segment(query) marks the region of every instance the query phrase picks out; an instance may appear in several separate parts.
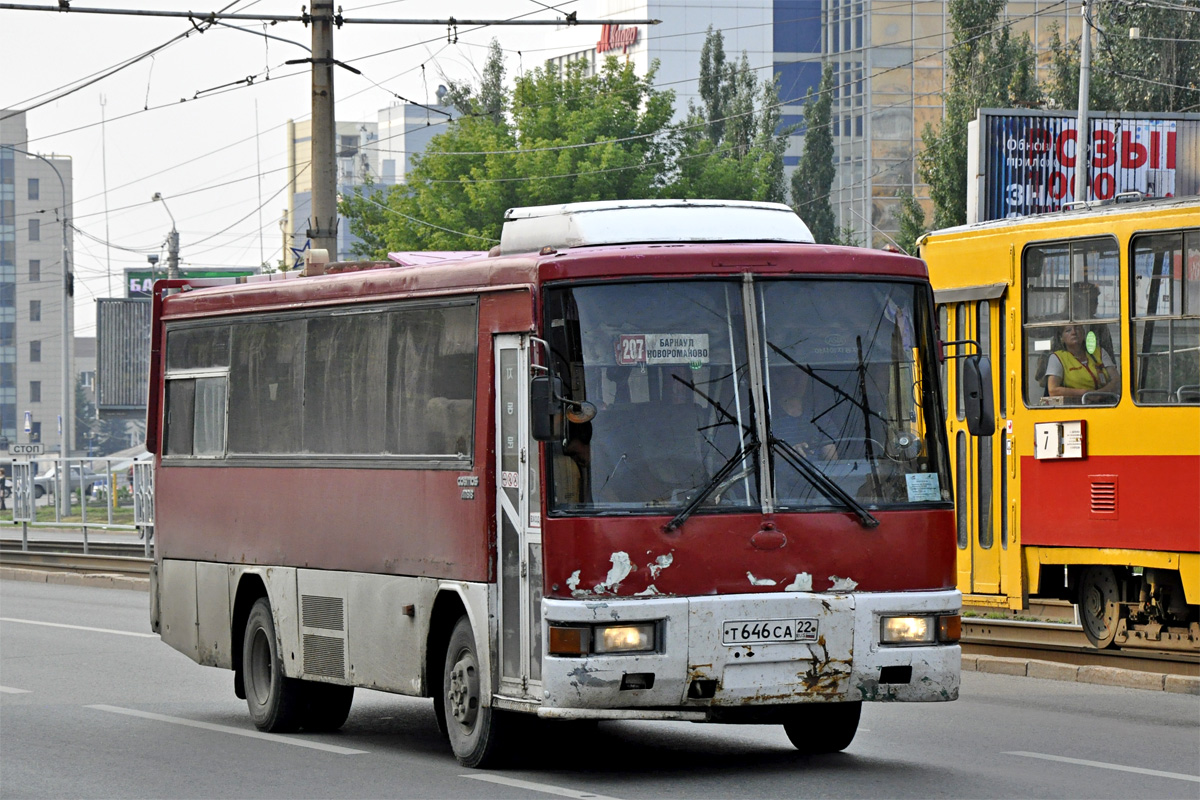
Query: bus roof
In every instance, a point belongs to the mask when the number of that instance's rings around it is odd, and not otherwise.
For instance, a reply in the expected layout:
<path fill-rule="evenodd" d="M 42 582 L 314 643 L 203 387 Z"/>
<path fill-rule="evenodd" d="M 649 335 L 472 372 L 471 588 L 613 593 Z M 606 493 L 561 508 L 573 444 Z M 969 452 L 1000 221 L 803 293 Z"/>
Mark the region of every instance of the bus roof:
<path fill-rule="evenodd" d="M 389 266 L 376 263 L 369 268 L 323 275 L 200 288 L 171 295 L 163 299 L 161 317 L 175 318 L 244 313 L 305 306 L 390 300 L 405 297 L 533 287 L 547 281 L 650 277 L 737 276 L 747 272 L 768 275 L 851 275 L 926 279 L 925 263 L 912 257 L 871 249 L 807 244 L 682 243 L 580 247 L 511 256 L 480 256 L 419 266 Z"/>

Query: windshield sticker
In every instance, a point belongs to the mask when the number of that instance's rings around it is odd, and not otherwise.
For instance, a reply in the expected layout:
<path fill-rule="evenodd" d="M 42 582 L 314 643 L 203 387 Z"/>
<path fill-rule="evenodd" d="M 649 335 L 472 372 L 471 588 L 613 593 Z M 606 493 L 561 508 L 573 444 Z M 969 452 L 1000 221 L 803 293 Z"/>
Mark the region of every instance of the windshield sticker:
<path fill-rule="evenodd" d="M 1045 340 L 1035 340 L 1033 344 L 1033 348 L 1035 352 L 1049 352 L 1052 348 L 1052 340 L 1047 339 Z"/>
<path fill-rule="evenodd" d="M 910 473 L 906 474 L 908 501 L 914 502 L 941 501 L 941 496 L 939 478 L 937 473 Z"/>
<path fill-rule="evenodd" d="M 709 334 L 688 334 L 662 333 L 660 334 L 625 334 L 618 336 L 614 343 L 616 362 L 621 366 L 685 364 L 697 369 L 710 361 Z"/>

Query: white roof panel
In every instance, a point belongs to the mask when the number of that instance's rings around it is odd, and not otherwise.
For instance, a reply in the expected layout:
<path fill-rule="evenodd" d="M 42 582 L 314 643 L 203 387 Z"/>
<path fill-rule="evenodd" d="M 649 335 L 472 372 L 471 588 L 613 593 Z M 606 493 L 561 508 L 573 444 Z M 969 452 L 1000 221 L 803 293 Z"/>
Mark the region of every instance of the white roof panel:
<path fill-rule="evenodd" d="M 624 244 L 702 242 L 773 242 L 814 243 L 814 238 L 805 223 L 785 204 L 742 201 L 666 199 L 587 202 L 516 208 L 507 211 L 501 237 L 501 254 L 541 251 L 544 247 L 559 248 Z"/>

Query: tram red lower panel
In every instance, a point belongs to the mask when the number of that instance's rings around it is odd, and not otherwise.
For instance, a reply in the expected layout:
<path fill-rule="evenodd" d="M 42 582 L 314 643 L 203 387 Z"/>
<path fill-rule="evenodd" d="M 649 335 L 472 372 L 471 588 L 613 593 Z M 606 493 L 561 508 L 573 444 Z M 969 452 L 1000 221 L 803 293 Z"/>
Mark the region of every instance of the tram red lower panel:
<path fill-rule="evenodd" d="M 1200 456 L 1095 456 L 1074 460 L 1040 460 L 1027 456 L 1021 459 L 1020 527 L 1023 545 L 1114 548 L 1185 552 L 1196 552 L 1200 544 Z"/>
<path fill-rule="evenodd" d="M 566 598 L 645 595 L 701 595 L 780 591 L 792 585 L 797 590 L 828 592 L 839 582 L 844 589 L 856 588 L 861 591 L 910 591 L 952 588 L 956 585 L 954 512 L 950 510 L 875 512 L 881 523 L 877 529 L 866 529 L 849 513 L 815 513 L 776 515 L 765 522 L 761 514 L 695 515 L 674 533 L 663 531 L 670 518 L 553 518 L 546 520 L 543 533 L 547 596 Z"/>

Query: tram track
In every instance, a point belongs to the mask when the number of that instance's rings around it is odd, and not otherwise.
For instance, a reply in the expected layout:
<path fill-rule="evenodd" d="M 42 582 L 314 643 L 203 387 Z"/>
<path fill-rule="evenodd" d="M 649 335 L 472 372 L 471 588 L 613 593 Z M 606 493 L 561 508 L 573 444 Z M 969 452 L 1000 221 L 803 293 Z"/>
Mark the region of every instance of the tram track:
<path fill-rule="evenodd" d="M 1136 649 L 1098 651 L 1090 646 L 1080 626 L 1066 622 L 1035 622 L 1019 620 L 976 619 L 963 618 L 962 648 L 964 655 L 981 655 L 1040 660 L 1080 666 L 1088 665 L 1114 667 L 1169 675 L 1200 676 L 1200 655 L 1195 654 Z M 112 574 L 145 579 L 154 560 L 145 556 L 143 542 L 90 542 L 85 555 L 81 541 L 29 542 L 27 550 L 23 550 L 20 540 L 0 540 L 0 566 L 46 571 Z"/>

